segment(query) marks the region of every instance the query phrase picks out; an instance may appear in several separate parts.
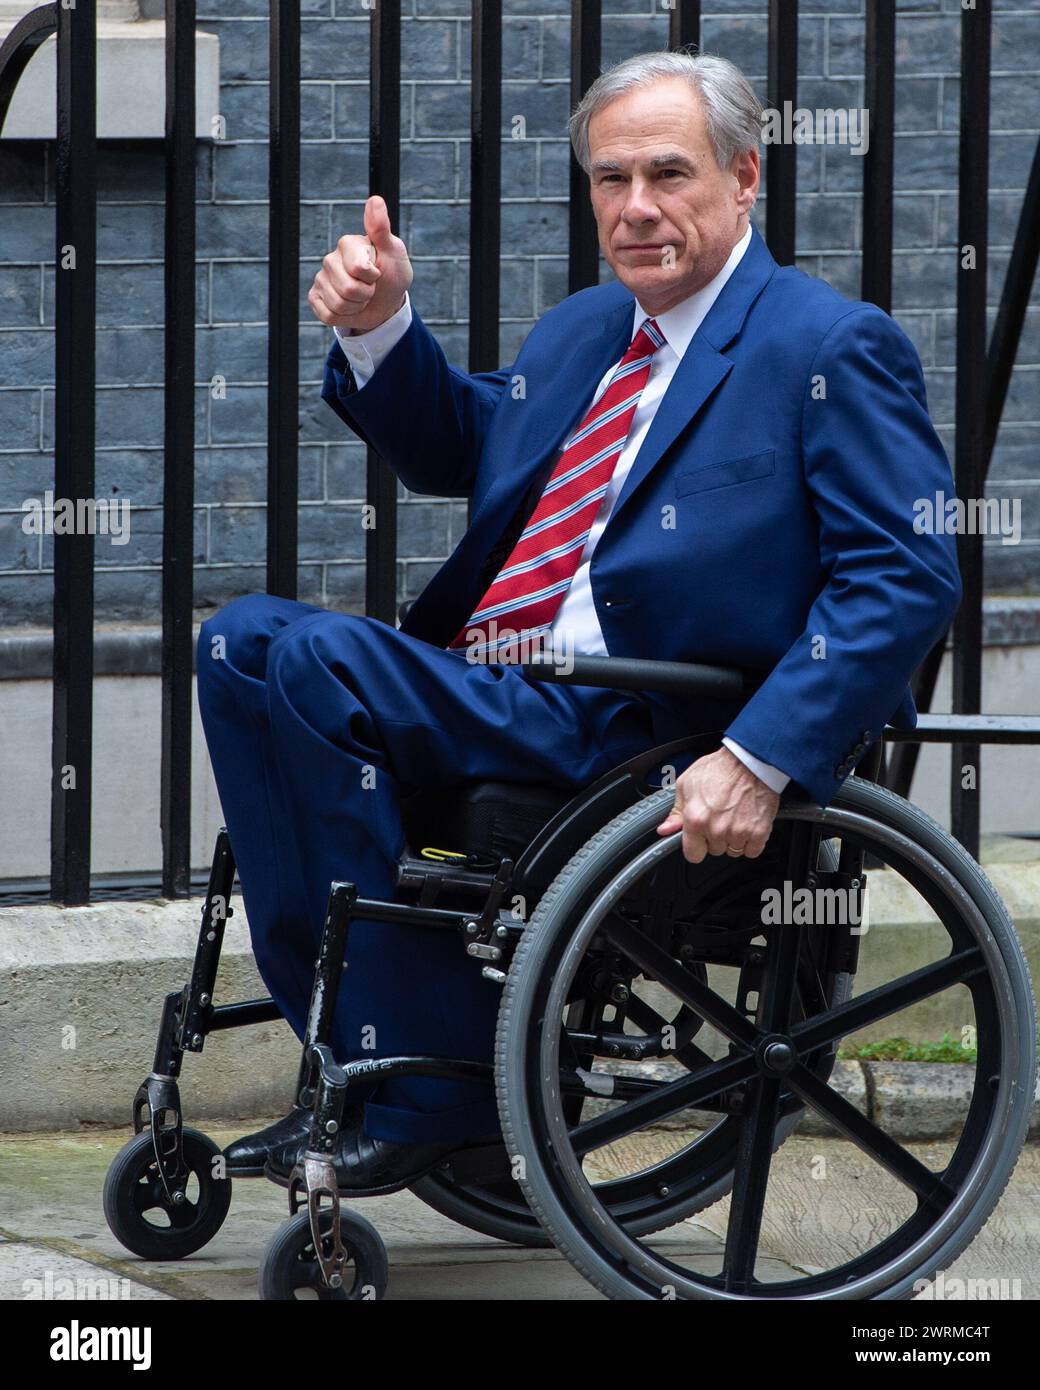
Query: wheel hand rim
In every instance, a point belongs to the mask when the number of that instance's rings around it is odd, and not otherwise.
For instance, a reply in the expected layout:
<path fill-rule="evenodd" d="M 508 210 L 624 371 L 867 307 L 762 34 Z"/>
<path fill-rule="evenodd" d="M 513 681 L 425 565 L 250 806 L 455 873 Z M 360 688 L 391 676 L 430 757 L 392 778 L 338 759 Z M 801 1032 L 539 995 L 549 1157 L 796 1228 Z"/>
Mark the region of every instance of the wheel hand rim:
<path fill-rule="evenodd" d="M 956 876 L 934 855 L 886 823 L 834 806 L 825 813 L 819 807 L 795 803 L 781 808 L 780 819 L 826 822 L 831 834 L 843 832 L 882 846 L 910 864 L 926 879 L 954 900 L 961 914 L 973 924 L 978 953 L 998 981 L 1006 978 L 1006 969 L 985 917 Z M 581 1154 L 576 1154 L 557 1108 L 549 1105 L 542 1111 L 557 1165 L 573 1194 L 580 1200 L 599 1241 L 616 1257 L 639 1272 L 650 1284 L 660 1287 L 660 1274 L 671 1262 L 650 1254 L 621 1228 L 603 1206 L 581 1168 Z M 604 917 L 635 881 L 666 854 L 676 851 L 678 836 L 655 842 L 635 857 L 595 899 L 572 934 L 555 973 L 546 1004 L 546 1018 L 557 1018 L 574 972 L 596 930 L 604 931 Z M 953 1232 L 985 1181 L 987 1160 L 998 1139 L 998 1117 L 1006 1112 L 1012 1080 L 1006 1068 L 1002 1068 L 986 1134 L 973 1162 L 968 1179 L 947 1206 L 946 1212 L 903 1252 L 896 1265 L 909 1270 L 941 1246 Z M 891 1282 L 891 1267 L 856 1278 L 816 1296 L 824 1298 L 864 1298 Z M 1009 1010 L 1009 990 L 995 990 L 1003 1053 L 1017 1042 L 1017 1021 Z M 544 1028 L 540 1052 L 540 1072 L 545 1077 L 558 1075 L 559 1030 Z M 675 1283 L 696 1298 L 709 1285 L 716 1297 L 741 1299 L 747 1294 L 716 1289 L 711 1280 L 703 1277 L 699 1285 L 674 1265 Z M 803 1098 L 814 1108 L 824 1094 L 829 1098 L 827 1114 L 834 1113 L 841 1098 L 825 1082 L 821 1093 L 802 1081 Z M 726 1033 L 753 1027 L 734 1009 L 741 1024 L 711 1002 L 699 997 L 695 1002 L 711 1007 Z M 934 974 L 931 982 L 942 981 L 930 994 L 949 987 L 948 972 L 971 964 L 951 954 L 952 964 Z M 693 995 L 699 994 L 686 983 L 684 1001 L 694 1007 Z M 818 1044 L 809 1019 L 801 1028 Z M 735 1268 L 736 1247 L 731 1255 L 727 1248 L 727 1263 Z"/>

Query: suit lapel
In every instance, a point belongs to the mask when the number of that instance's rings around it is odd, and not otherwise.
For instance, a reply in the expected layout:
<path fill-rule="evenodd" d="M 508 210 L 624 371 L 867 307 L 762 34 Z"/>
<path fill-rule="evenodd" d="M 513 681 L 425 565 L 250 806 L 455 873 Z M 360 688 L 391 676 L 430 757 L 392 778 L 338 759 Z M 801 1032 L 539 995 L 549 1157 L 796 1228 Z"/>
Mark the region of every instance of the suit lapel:
<path fill-rule="evenodd" d="M 525 451 L 521 460 L 510 462 L 508 468 L 494 479 L 472 518 L 471 527 L 479 521 L 483 527 L 486 517 L 511 514 L 538 472 L 555 454 L 588 409 L 596 387 L 606 371 L 620 359 L 629 346 L 635 299 L 628 295 L 624 301 L 607 312 L 599 326 L 570 339 L 560 348 L 551 379 L 551 401 L 537 403 L 525 439 Z"/>
<path fill-rule="evenodd" d="M 752 239 L 745 253 L 692 338 L 677 367 L 623 485 L 611 514 L 611 523 L 643 479 L 649 474 L 681 432 L 691 424 L 704 404 L 728 374 L 734 364 L 721 351 L 738 335 L 749 310 L 778 266 L 757 230 L 752 226 Z"/>

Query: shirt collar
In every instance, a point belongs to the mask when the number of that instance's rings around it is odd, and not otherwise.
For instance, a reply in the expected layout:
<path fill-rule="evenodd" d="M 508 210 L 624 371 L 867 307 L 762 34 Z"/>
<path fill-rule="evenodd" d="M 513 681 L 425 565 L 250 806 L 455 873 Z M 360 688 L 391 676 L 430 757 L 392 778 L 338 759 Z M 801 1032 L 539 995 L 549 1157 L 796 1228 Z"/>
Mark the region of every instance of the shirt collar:
<path fill-rule="evenodd" d="M 716 275 L 706 285 L 663 313 L 652 315 L 636 300 L 634 312 L 633 337 L 645 320 L 652 317 L 664 335 L 670 348 L 680 360 L 693 336 L 747 250 L 752 238 L 752 228 L 750 222 L 743 236 L 735 245 L 726 262 Z"/>

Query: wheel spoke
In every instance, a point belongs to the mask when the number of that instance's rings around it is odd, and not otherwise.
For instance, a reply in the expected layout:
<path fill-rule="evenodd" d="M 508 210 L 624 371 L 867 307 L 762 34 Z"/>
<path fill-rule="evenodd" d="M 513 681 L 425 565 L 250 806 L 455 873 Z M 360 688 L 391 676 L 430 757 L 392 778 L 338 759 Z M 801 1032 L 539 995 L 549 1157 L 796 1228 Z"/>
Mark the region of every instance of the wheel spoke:
<path fill-rule="evenodd" d="M 823 1115 L 862 1150 L 898 1180 L 913 1190 L 920 1199 L 941 1213 L 956 1195 L 940 1178 L 805 1066 L 800 1064 L 785 1079 L 786 1084 L 809 1105 Z"/>
<path fill-rule="evenodd" d="M 135 1212 L 140 1216 L 162 1205 L 160 1197 L 161 1189 L 161 1184 L 159 1180 L 150 1178 L 146 1174 L 142 1180 L 135 1183 L 132 1192 L 132 1199 Z"/>
<path fill-rule="evenodd" d="M 663 985 L 690 1009 L 704 1019 L 730 1040 L 745 1048 L 753 1048 L 758 1031 L 739 1011 L 675 962 L 668 953 L 638 930 L 617 918 L 602 923 L 604 934 L 649 977 Z"/>
<path fill-rule="evenodd" d="M 578 1127 L 571 1132 L 570 1139 L 575 1153 L 580 1156 L 631 1134 L 655 1121 L 685 1109 L 693 1109 L 722 1092 L 746 1081 L 756 1071 L 753 1057 L 740 1056 L 713 1063 L 709 1069 L 661 1086 L 648 1095 L 632 1101 Z"/>
<path fill-rule="evenodd" d="M 745 1113 L 742 1119 L 740 1138 L 735 1158 L 734 1179 L 726 1236 L 722 1276 L 725 1287 L 731 1291 L 746 1292 L 753 1281 L 765 1199 L 773 1151 L 781 1082 L 776 1077 L 763 1077 L 746 1087 Z"/>
<path fill-rule="evenodd" d="M 850 1033 L 858 1031 L 956 984 L 963 983 L 986 968 L 980 950 L 972 948 L 951 955 L 874 989 L 827 1012 L 792 1027 L 790 1031 L 800 1054 L 842 1039 Z"/>
<path fill-rule="evenodd" d="M 630 997 L 627 1004 L 627 1016 L 648 1034 L 660 1031 L 667 1026 L 668 1021 L 646 1001 L 633 993 Z"/>
<path fill-rule="evenodd" d="M 171 1225 L 178 1229 L 185 1229 L 193 1225 L 199 1214 L 198 1206 L 186 1199 L 182 1202 L 167 1207 Z"/>

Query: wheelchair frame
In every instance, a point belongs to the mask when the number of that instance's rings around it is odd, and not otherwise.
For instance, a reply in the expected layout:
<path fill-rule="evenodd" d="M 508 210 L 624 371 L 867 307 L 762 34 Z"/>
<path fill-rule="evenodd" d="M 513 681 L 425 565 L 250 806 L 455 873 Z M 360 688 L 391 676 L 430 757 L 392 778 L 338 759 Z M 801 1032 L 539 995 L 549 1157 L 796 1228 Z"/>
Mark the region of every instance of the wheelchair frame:
<path fill-rule="evenodd" d="M 412 1055 L 338 1062 L 331 1047 L 333 1015 L 352 917 L 401 923 L 459 934 L 465 955 L 493 986 L 509 985 L 508 969 L 528 923 L 502 907 L 508 893 L 539 901 L 583 845 L 659 788 L 647 782 L 648 773 L 686 755 L 695 757 L 719 747 L 718 733 L 684 737 L 648 750 L 613 769 L 573 797 L 549 820 L 515 859 L 503 857 L 492 871 L 417 858 L 407 847 L 399 862 L 397 888 L 416 897 L 415 903 L 361 898 L 354 883 L 338 881 L 331 884 L 297 1079 L 296 1104 L 311 1111 L 308 1142 L 288 1180 L 289 1210 L 306 1225 L 325 1296 L 343 1297 L 343 1273 L 352 1252 L 366 1248 L 378 1298 L 385 1283 L 385 1252 L 374 1230 L 360 1217 L 342 1212 L 332 1159 L 352 1086 L 403 1075 L 492 1081 L 494 1065 L 462 1059 Z M 163 1204 L 174 1214 L 186 1202 L 185 1185 L 205 1154 L 215 1158 L 220 1152 L 206 1137 L 183 1129 L 178 1081 L 184 1052 L 201 1052 L 209 1033 L 281 1018 L 273 999 L 259 999 L 217 1006 L 212 998 L 236 870 L 227 831 L 218 834 L 192 971 L 184 989 L 166 996 L 152 1071 L 139 1088 L 133 1102 L 133 1130 L 140 1141 L 145 1130 Z M 526 664 L 531 677 L 594 685 L 720 695 L 748 690 L 744 674 L 709 668 L 611 658 L 580 658 L 570 674 L 541 662 Z M 820 861 L 808 857 L 822 849 L 809 824 L 795 816 L 784 852 L 788 878 L 796 885 L 836 887 L 862 893 L 865 852 L 842 837 L 840 859 Z M 450 1180 L 479 1187 L 509 1177 L 509 1160 L 504 1145 L 458 1151 L 443 1166 Z M 573 1034 L 590 1055 L 638 1061 L 655 1056 L 653 1040 L 627 1034 L 621 1030 Z M 659 1083 L 623 1076 L 614 1080 L 611 1097 L 669 1113 Z M 558 1070 L 561 1113 L 601 1095 L 578 1067 Z M 853 933 L 828 944 L 828 972 L 851 980 L 857 969 L 859 937 Z M 741 968 L 737 1007 L 744 1008 L 763 980 L 761 962 L 749 951 Z M 727 1115 L 741 1111 L 739 1092 L 717 1087 L 694 1107 Z M 204 1243 L 219 1228 L 231 1199 L 228 1181 L 194 1246 L 186 1236 L 183 1253 Z M 775 1104 L 781 1143 L 798 1119 L 805 1089 Z M 778 1085 L 797 1063 L 784 1053 L 782 1027 L 772 1056 L 759 1060 Z M 680 970 L 686 990 L 675 995 L 713 1022 L 711 1006 L 692 975 Z M 827 1081 L 837 1045 L 810 1053 L 817 1084 Z M 473 899 L 473 908 L 437 906 L 439 898 L 451 894 Z M 612 1284 L 577 1259 L 571 1261 L 609 1293 Z M 875 775 L 884 744 L 880 738 L 866 756 Z M 657 1229 L 693 1209 L 687 1203 L 678 1216 L 641 1224 L 644 1231 Z M 156 1253 L 133 1243 L 113 1224 L 118 1238 L 142 1255 Z M 185 1157 L 185 1133 L 194 1147 L 190 1162 Z M 794 969 L 789 945 L 783 971 Z M 106 1212 L 113 1221 L 106 1187 Z"/>

